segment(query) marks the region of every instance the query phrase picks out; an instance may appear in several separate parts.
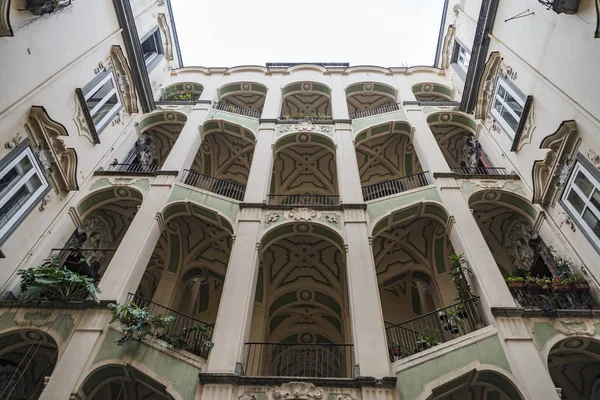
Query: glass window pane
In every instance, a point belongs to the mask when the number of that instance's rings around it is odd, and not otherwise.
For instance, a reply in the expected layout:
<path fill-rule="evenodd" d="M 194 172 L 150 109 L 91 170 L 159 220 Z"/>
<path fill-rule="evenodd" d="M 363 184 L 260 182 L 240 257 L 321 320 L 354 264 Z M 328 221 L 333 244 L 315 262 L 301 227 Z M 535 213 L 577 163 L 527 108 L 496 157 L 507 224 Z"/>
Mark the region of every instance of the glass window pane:
<path fill-rule="evenodd" d="M 594 186 L 584 174 L 580 171 L 579 170 L 576 177 L 574 182 L 577 186 L 585 195 L 589 197 L 591 193 L 594 188 Z"/>
<path fill-rule="evenodd" d="M 590 200 L 593 205 L 599 212 L 600 210 L 600 191 L 599 191 L 596 189 L 593 194 Z"/>
<path fill-rule="evenodd" d="M 102 120 L 115 106 L 118 102 L 118 95 L 115 93 L 96 111 L 92 117 L 95 126 L 97 126 Z"/>
<path fill-rule="evenodd" d="M 518 127 L 519 121 L 514 118 L 509 112 L 503 109 L 502 113 L 501 111 L 501 116 L 504 120 L 510 127 L 513 131 L 516 131 Z"/>
<path fill-rule="evenodd" d="M 592 230 L 597 237 L 600 238 L 600 221 L 587 207 L 583 215 L 583 219 Z"/>
<path fill-rule="evenodd" d="M 102 86 L 90 97 L 86 101 L 87 106 L 90 111 L 106 97 L 114 88 L 112 79 L 110 79 Z"/>
<path fill-rule="evenodd" d="M 501 102 L 499 101 L 495 101 L 494 105 L 494 109 L 499 113 L 503 113 L 502 112 L 503 107 Z"/>
<path fill-rule="evenodd" d="M 522 115 L 523 111 L 523 107 L 518 103 L 516 99 L 509 94 L 508 94 L 506 98 L 506 102 L 509 107 L 520 117 Z"/>
<path fill-rule="evenodd" d="M 20 208 L 27 200 L 31 195 L 26 186 L 23 186 L 11 197 L 9 201 L 4 204 L 0 209 L 0 228 L 2 228 L 16 213 Z"/>
<path fill-rule="evenodd" d="M 0 198 L 9 191 L 12 186 L 17 182 L 20 175 L 17 170 L 17 166 L 13 166 L 0 180 Z"/>
<path fill-rule="evenodd" d="M 573 207 L 578 213 L 580 216 L 585 206 L 585 202 L 584 201 L 574 190 L 570 190 L 570 192 L 567 198 L 567 200 Z"/>

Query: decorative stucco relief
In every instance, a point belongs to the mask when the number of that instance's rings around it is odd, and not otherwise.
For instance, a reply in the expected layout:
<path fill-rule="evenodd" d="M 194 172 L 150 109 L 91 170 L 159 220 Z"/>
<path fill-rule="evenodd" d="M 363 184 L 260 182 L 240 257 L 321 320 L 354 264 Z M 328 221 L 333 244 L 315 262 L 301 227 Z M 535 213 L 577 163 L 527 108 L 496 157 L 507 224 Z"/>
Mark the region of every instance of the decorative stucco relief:
<path fill-rule="evenodd" d="M 478 97 L 475 112 L 475 118 L 480 119 L 486 119 L 488 114 L 491 102 L 491 99 L 495 90 L 499 70 L 502 59 L 499 52 L 492 52 L 487 60 L 478 89 Z"/>
<path fill-rule="evenodd" d="M 517 151 L 519 151 L 526 145 L 531 143 L 532 137 L 534 132 L 536 128 L 535 119 L 535 103 L 533 101 L 529 112 L 527 118 L 519 143 L 517 147 Z"/>
<path fill-rule="evenodd" d="M 73 120 L 77 129 L 78 135 L 84 137 L 90 141 L 90 143 L 95 144 L 94 138 L 88 126 L 83 109 L 77 95 L 74 95 L 75 109 L 75 114 Z"/>
<path fill-rule="evenodd" d="M 475 192 L 482 189 L 500 189 L 510 191 L 524 196 L 525 192 L 521 185 L 517 183 L 506 180 L 495 180 L 491 179 L 489 180 L 482 180 L 473 182 L 471 181 L 466 181 L 461 184 L 461 189 L 463 193 L 469 196 Z"/>
<path fill-rule="evenodd" d="M 268 224 L 277 222 L 281 216 L 281 214 L 279 213 L 270 212 L 272 213 L 268 213 L 265 217 L 265 224 L 269 225 Z"/>
<path fill-rule="evenodd" d="M 13 32 L 12 28 L 10 24 L 9 16 L 10 10 L 10 6 L 11 0 L 0 0 L 0 37 L 5 36 L 13 36 Z"/>
<path fill-rule="evenodd" d="M 137 95 L 133 81 L 133 76 L 121 47 L 117 45 L 113 45 L 111 48 L 110 57 L 110 61 L 113 66 L 118 88 L 121 94 L 121 97 L 124 102 L 124 107 L 128 114 L 138 113 Z"/>
<path fill-rule="evenodd" d="M 5 148 L 10 149 L 14 148 L 20 144 L 22 140 L 22 137 L 20 132 L 17 132 L 13 138 L 8 141 L 4 143 Z"/>
<path fill-rule="evenodd" d="M 299 382 L 290 382 L 282 385 L 274 389 L 271 393 L 271 398 L 275 400 L 289 400 L 293 399 L 300 400 L 304 400 L 325 399 L 325 393 L 324 389 L 316 387 L 313 383 Z"/>
<path fill-rule="evenodd" d="M 294 221 L 310 221 L 317 218 L 317 213 L 315 210 L 308 208 L 301 207 L 299 208 L 295 208 L 288 212 L 287 215 L 288 218 Z"/>
<path fill-rule="evenodd" d="M 332 137 L 332 127 L 329 125 L 316 125 L 309 121 L 303 121 L 295 124 L 289 125 L 278 125 L 277 136 L 280 136 L 284 134 L 299 132 L 313 132 L 322 133 Z"/>
<path fill-rule="evenodd" d="M 171 32 L 165 14 L 159 12 L 158 17 L 158 23 L 161 30 L 165 39 L 165 57 L 169 60 L 174 60 L 173 51 L 173 47 L 172 43 Z"/>
<path fill-rule="evenodd" d="M 452 55 L 454 40 L 456 30 L 454 25 L 448 25 L 448 29 L 443 42 L 442 53 L 442 60 L 441 69 L 446 69 L 450 66 Z"/>
<path fill-rule="evenodd" d="M 255 394 L 244 394 L 240 396 L 239 395 L 238 400 L 257 400 L 257 398 Z"/>
<path fill-rule="evenodd" d="M 596 332 L 594 324 L 584 320 L 561 318 L 554 320 L 554 328 L 561 333 L 567 336 L 594 336 Z"/>

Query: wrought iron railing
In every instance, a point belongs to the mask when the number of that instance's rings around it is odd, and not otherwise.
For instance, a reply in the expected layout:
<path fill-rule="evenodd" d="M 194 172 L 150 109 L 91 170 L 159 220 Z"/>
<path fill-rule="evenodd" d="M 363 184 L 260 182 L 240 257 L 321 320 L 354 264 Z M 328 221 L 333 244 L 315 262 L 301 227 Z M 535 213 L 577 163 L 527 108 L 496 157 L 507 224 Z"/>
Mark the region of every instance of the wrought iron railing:
<path fill-rule="evenodd" d="M 386 334 L 391 362 L 428 349 L 440 344 L 472 332 L 483 327 L 484 323 L 480 311 L 479 297 L 474 297 L 468 300 L 419 316 L 395 325 L 386 323 Z"/>
<path fill-rule="evenodd" d="M 237 114 L 254 118 L 260 118 L 261 114 L 261 110 L 252 109 L 244 108 L 225 102 L 218 102 L 213 105 L 214 109 L 228 112 Z"/>
<path fill-rule="evenodd" d="M 154 315 L 171 316 L 174 318 L 167 328 L 161 330 L 157 337 L 159 339 L 165 338 L 167 335 L 172 336 L 182 334 L 187 328 L 188 332 L 182 338 L 187 345 L 183 349 L 206 359 L 212 346 L 211 342 L 214 324 L 209 324 L 153 302 L 136 295 L 129 293 L 127 300 L 128 304 L 134 304 L 141 308 L 147 308 L 149 313 Z M 206 330 L 189 330 L 196 326 L 202 326 Z"/>
<path fill-rule="evenodd" d="M 274 343 L 259 343 L 253 342 L 245 344 L 244 365 L 244 375 L 249 376 L 287 376 L 321 378 L 352 378 L 354 366 L 353 344 L 296 344 Z"/>
<path fill-rule="evenodd" d="M 430 185 L 431 183 L 429 172 L 428 171 L 411 175 L 362 187 L 363 197 L 364 201 L 368 201 L 414 189 Z"/>
<path fill-rule="evenodd" d="M 230 198 L 240 201 L 243 201 L 245 190 L 245 186 L 229 181 L 216 178 L 189 170 L 185 169 L 180 181 L 186 184 Z"/>
<path fill-rule="evenodd" d="M 318 116 L 312 115 L 306 116 L 284 116 L 277 118 L 278 122 L 283 122 L 283 123 L 287 122 L 292 123 L 301 122 L 324 123 L 332 123 L 334 117 L 325 115 Z"/>
<path fill-rule="evenodd" d="M 555 287 L 549 287 L 546 289 L 539 287 L 524 287 L 519 289 L 511 288 L 511 292 L 514 298 L 520 306 L 526 309 L 540 309 L 546 312 L 553 312 L 553 310 L 575 310 L 600 309 L 600 308 L 591 295 L 586 284 L 583 289 L 574 288 L 570 285 L 563 284 Z"/>
<path fill-rule="evenodd" d="M 288 195 L 280 195 L 268 194 L 269 203 L 267 204 L 272 205 L 299 206 L 315 207 L 338 206 L 340 203 L 340 199 L 339 195 L 320 195 L 310 194 Z"/>
<path fill-rule="evenodd" d="M 506 175 L 506 169 L 501 167 L 455 167 L 451 168 L 454 173 L 461 175 Z"/>
<path fill-rule="evenodd" d="M 350 114 L 350 119 L 354 119 L 366 117 L 396 111 L 400 109 L 399 105 L 396 103 L 388 105 L 379 107 L 371 109 L 362 110 L 358 110 Z"/>
<path fill-rule="evenodd" d="M 152 173 L 161 169 L 161 165 L 155 164 L 141 164 L 133 163 L 131 164 L 111 164 L 109 170 L 113 172 L 124 172 L 145 173 Z"/>

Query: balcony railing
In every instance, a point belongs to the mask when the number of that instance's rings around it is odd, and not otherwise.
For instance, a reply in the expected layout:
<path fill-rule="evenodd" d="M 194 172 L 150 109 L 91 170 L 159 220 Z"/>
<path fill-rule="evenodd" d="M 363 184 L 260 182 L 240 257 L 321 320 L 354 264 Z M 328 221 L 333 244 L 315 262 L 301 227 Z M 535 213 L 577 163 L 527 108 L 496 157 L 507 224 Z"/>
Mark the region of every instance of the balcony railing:
<path fill-rule="evenodd" d="M 370 185 L 361 187 L 364 201 L 368 201 L 400 193 L 409 190 L 430 185 L 432 183 L 428 171 L 419 173 Z"/>
<path fill-rule="evenodd" d="M 185 184 L 190 185 L 198 188 L 240 201 L 243 201 L 245 190 L 245 186 L 229 181 L 216 178 L 189 170 L 185 170 L 180 180 Z"/>
<path fill-rule="evenodd" d="M 428 349 L 440 344 L 475 331 L 485 326 L 480 311 L 479 298 L 475 297 L 468 300 L 420 316 L 395 325 L 386 323 L 386 333 L 391 361 L 395 361 Z"/>
<path fill-rule="evenodd" d="M 320 378 L 353 378 L 354 361 L 353 345 L 349 344 L 294 344 L 272 343 L 254 343 L 245 344 L 244 371 L 245 376 L 286 376 Z"/>
<path fill-rule="evenodd" d="M 325 115 L 310 115 L 308 116 L 283 116 L 278 118 L 277 121 L 281 123 L 287 123 L 285 122 L 292 123 L 302 122 L 323 123 L 333 123 L 333 117 Z"/>
<path fill-rule="evenodd" d="M 223 102 L 218 102 L 213 105 L 214 109 L 241 115 L 254 118 L 260 118 L 261 110 L 259 110 L 244 108 L 229 103 Z"/>
<path fill-rule="evenodd" d="M 520 306 L 526 309 L 540 309 L 546 312 L 556 310 L 577 310 L 600 309 L 591 295 L 589 289 L 577 290 L 568 285 L 562 285 L 555 287 L 550 287 L 546 289 L 539 287 L 534 288 L 528 287 L 518 288 L 511 288 L 511 293 Z"/>
<path fill-rule="evenodd" d="M 205 327 L 207 331 L 194 330 L 187 333 L 183 339 L 187 345 L 184 349 L 189 352 L 207 359 L 211 346 L 211 341 L 214 324 L 209 324 L 158 304 L 152 302 L 136 295 L 129 293 L 127 300 L 129 304 L 134 304 L 141 308 L 147 308 L 149 313 L 154 315 L 171 316 L 174 318 L 167 328 L 161 331 L 157 338 L 160 339 L 168 335 L 173 336 L 181 333 L 187 328 L 191 328 L 198 325 Z"/>
<path fill-rule="evenodd" d="M 452 172 L 459 175 L 506 175 L 506 169 L 501 167 L 452 167 Z"/>
<path fill-rule="evenodd" d="M 353 113 L 350 113 L 350 119 L 354 119 L 366 117 L 396 111 L 400 109 L 397 103 L 392 104 L 388 105 L 366 110 L 358 110 Z"/>
<path fill-rule="evenodd" d="M 322 207 L 333 206 L 339 206 L 340 202 L 340 199 L 339 195 L 318 195 L 310 194 L 288 195 L 277 195 L 271 194 L 268 195 L 269 205 L 290 206 Z"/>
<path fill-rule="evenodd" d="M 115 172 L 120 172 L 127 173 L 131 172 L 136 173 L 153 173 L 161 169 L 161 165 L 155 164 L 138 164 L 135 163 L 131 164 L 111 164 L 108 171 Z"/>

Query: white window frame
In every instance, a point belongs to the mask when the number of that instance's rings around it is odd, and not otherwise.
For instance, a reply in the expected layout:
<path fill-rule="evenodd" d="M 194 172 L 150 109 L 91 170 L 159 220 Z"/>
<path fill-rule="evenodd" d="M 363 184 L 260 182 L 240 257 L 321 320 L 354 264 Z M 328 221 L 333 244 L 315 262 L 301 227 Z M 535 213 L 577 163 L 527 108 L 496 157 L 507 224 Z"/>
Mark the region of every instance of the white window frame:
<path fill-rule="evenodd" d="M 458 47 L 457 55 L 456 57 L 456 61 L 455 61 L 459 68 L 465 72 L 465 74 L 468 73 L 468 69 L 470 62 L 471 55 L 469 51 L 464 47 L 457 42 L 456 44 Z"/>
<path fill-rule="evenodd" d="M 38 201 L 42 193 L 46 191 L 49 187 L 48 181 L 31 148 L 28 145 L 24 150 L 0 170 L 0 178 L 4 177 L 13 167 L 26 157 L 28 157 L 33 168 L 18 179 L 0 199 L 0 207 L 4 206 L 29 180 L 33 175 L 37 175 L 42 184 L 34 193 L 32 193 L 25 203 L 19 206 L 19 210 L 12 216 L 4 226 L 0 228 L 0 241 L 1 243 L 7 234 L 29 210 L 32 205 Z"/>
<path fill-rule="evenodd" d="M 588 238 L 593 241 L 596 247 L 600 247 L 600 238 L 594 233 L 592 229 L 583 218 L 583 214 L 587 208 L 600 220 L 600 209 L 597 209 L 596 206 L 591 203 L 590 199 L 594 192 L 594 189 L 589 196 L 585 195 L 581 190 L 574 182 L 579 172 L 581 172 L 593 185 L 595 189 L 600 191 L 600 181 L 591 173 L 587 169 L 581 162 L 577 161 L 571 173 L 568 183 L 565 187 L 562 197 L 562 202 L 569 212 L 572 218 L 576 220 L 581 229 L 583 229 L 587 234 Z M 584 202 L 584 207 L 582 213 L 576 210 L 568 199 L 571 190 L 574 190 Z"/>
<path fill-rule="evenodd" d="M 117 83 L 111 70 L 104 73 L 107 75 L 95 85 L 84 93 L 84 99 L 86 103 L 92 95 L 110 80 L 112 81 L 113 89 L 96 105 L 92 109 L 88 109 L 91 118 L 93 119 L 94 116 L 108 100 L 116 94 L 117 102 L 109 112 L 105 116 L 102 120 L 95 125 L 96 130 L 99 132 L 114 118 L 123 107 L 119 92 L 117 89 Z"/>
<path fill-rule="evenodd" d="M 524 109 L 526 100 L 520 95 L 499 75 L 491 107 L 490 113 L 499 123 L 503 129 L 512 140 L 516 134 L 516 128 L 514 131 L 500 114 L 494 108 L 497 102 L 500 102 L 504 109 L 516 119 L 519 123 L 522 117 L 518 116 L 512 109 L 498 94 L 501 87 L 516 100 L 519 105 Z"/>

